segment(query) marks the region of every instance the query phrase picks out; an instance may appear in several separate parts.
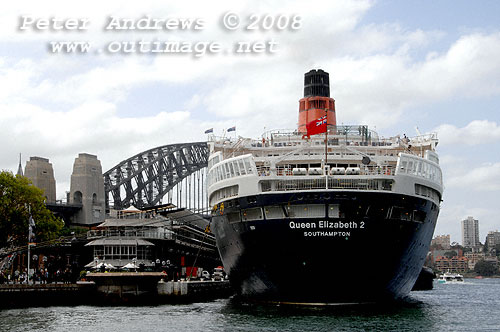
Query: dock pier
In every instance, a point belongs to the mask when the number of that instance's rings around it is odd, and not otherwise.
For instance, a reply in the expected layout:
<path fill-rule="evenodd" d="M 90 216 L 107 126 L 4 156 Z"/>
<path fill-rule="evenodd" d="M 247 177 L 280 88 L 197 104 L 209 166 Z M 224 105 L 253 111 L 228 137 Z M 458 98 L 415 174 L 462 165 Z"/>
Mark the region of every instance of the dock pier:
<path fill-rule="evenodd" d="M 158 272 L 120 272 L 118 273 L 90 273 L 86 276 L 89 281 L 79 282 L 75 284 L 64 284 L 60 283 L 46 284 L 6 284 L 0 285 L 0 307 L 6 308 L 13 307 L 48 306 L 57 305 L 115 305 L 184 303 L 188 302 L 209 300 L 228 297 L 233 294 L 228 281 L 196 280 L 164 281 L 165 274 Z"/>
<path fill-rule="evenodd" d="M 0 308 L 39 306 L 66 305 L 71 305 L 90 304 L 94 301 L 96 293 L 95 284 L 91 282 L 81 282 L 74 284 L 55 283 L 43 284 L 0 284 Z"/>

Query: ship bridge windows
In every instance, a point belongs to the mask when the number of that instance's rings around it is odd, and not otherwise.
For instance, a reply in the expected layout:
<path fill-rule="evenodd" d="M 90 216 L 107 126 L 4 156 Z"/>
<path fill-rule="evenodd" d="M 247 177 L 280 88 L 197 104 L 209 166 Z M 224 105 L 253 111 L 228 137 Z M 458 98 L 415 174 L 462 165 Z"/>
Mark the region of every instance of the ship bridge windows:
<path fill-rule="evenodd" d="M 208 176 L 208 184 L 209 186 L 217 182 L 227 179 L 242 175 L 253 174 L 255 167 L 250 155 L 239 158 L 235 160 L 229 160 L 213 166 L 210 170 Z"/>
<path fill-rule="evenodd" d="M 442 176 L 441 169 L 433 162 L 410 155 L 404 154 L 400 154 L 400 157 L 398 161 L 397 174 L 407 174 L 422 177 L 428 179 L 441 185 L 442 183 Z"/>

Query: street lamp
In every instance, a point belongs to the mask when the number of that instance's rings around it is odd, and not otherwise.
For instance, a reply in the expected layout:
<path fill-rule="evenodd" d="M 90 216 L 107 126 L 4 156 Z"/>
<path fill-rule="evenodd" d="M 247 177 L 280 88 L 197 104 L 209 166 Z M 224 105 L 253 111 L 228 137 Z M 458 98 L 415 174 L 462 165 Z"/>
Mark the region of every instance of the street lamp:
<path fill-rule="evenodd" d="M 33 271 L 34 271 L 32 276 L 33 282 L 34 285 L 35 283 L 35 272 L 37 267 L 36 266 L 37 264 L 36 263 L 38 259 L 38 255 L 34 255 L 32 256 L 33 264 Z M 29 271 L 28 272 L 29 274 Z"/>

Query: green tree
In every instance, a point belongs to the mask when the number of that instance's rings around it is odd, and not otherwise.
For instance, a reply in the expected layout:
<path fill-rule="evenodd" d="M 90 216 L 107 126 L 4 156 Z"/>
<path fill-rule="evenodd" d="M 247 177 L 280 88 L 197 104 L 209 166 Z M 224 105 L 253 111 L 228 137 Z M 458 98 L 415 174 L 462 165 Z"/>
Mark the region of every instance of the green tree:
<path fill-rule="evenodd" d="M 478 275 L 485 276 L 490 276 L 495 274 L 499 271 L 498 270 L 494 265 L 484 260 L 479 260 L 475 265 L 474 270 Z"/>
<path fill-rule="evenodd" d="M 11 172 L 3 171 L 0 174 L 0 248 L 27 244 L 30 209 L 36 225 L 35 230 L 36 242 L 40 242 L 56 238 L 65 224 L 57 218 L 46 208 L 42 190 L 32 185 L 30 181 L 26 177 L 20 176 L 14 176 Z"/>
<path fill-rule="evenodd" d="M 453 251 L 448 251 L 444 253 L 444 256 L 448 258 L 449 259 L 453 258 L 453 257 L 457 256 L 457 252 L 452 250 Z"/>

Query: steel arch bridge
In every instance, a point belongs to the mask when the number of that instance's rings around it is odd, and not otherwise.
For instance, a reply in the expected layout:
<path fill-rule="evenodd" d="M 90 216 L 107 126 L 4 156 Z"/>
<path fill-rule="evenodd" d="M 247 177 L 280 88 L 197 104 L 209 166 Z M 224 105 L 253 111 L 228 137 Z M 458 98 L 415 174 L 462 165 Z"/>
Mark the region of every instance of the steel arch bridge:
<path fill-rule="evenodd" d="M 121 162 L 103 174 L 105 190 L 106 208 L 110 209 L 110 193 L 113 201 L 113 208 L 118 210 L 125 209 L 132 205 L 141 209 L 152 207 L 164 203 L 162 199 L 166 196 L 170 204 L 175 197 L 178 207 L 189 207 L 194 209 L 202 210 L 207 208 L 204 179 L 208 160 L 208 147 L 206 142 L 197 142 L 166 145 L 147 150 Z M 185 199 L 182 203 L 183 190 Z"/>

